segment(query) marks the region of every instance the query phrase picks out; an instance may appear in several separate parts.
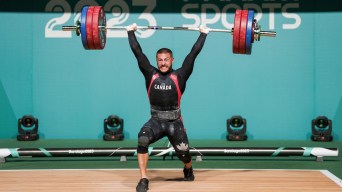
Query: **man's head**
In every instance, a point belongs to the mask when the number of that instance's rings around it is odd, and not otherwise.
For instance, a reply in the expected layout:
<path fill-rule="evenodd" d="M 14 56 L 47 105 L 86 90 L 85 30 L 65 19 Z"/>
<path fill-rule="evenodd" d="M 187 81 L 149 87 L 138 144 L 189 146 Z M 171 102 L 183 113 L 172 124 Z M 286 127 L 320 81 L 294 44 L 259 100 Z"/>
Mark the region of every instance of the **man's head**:
<path fill-rule="evenodd" d="M 158 69 L 163 73 L 164 73 L 168 72 L 172 70 L 172 65 L 174 61 L 173 54 L 171 50 L 167 48 L 162 48 L 158 50 L 156 54 L 156 62 L 157 60 Z"/>

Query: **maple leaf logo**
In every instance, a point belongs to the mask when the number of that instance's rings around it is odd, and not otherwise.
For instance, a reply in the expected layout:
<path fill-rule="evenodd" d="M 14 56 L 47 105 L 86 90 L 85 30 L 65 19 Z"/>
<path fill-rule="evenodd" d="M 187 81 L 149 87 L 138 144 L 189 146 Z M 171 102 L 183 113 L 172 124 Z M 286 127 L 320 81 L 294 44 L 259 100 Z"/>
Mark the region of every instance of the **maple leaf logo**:
<path fill-rule="evenodd" d="M 188 150 L 188 145 L 182 142 L 180 145 L 176 145 L 176 146 L 178 149 L 179 150 L 184 151 Z"/>

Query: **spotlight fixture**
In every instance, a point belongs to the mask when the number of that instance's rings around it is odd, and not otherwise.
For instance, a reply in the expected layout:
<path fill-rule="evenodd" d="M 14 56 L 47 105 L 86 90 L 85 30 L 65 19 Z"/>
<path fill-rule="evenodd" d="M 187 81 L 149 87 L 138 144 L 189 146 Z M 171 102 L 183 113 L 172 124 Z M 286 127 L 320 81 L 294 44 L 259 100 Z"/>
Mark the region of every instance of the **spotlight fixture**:
<path fill-rule="evenodd" d="M 246 132 L 247 124 L 246 119 L 242 118 L 243 117 L 239 115 L 235 115 L 228 119 L 227 120 L 227 129 L 228 135 L 226 136 L 227 140 L 232 141 L 240 141 L 247 140 L 248 136 L 247 138 Z"/>
<path fill-rule="evenodd" d="M 123 132 L 124 120 L 119 117 L 115 115 L 109 115 L 104 121 L 104 133 L 103 139 L 107 141 L 112 141 L 123 140 L 124 138 Z"/>
<path fill-rule="evenodd" d="M 19 134 L 17 136 L 17 140 L 22 141 L 33 141 L 39 139 L 38 130 L 38 119 L 31 115 L 24 115 L 22 118 L 18 119 L 18 130 Z"/>
<path fill-rule="evenodd" d="M 313 119 L 311 124 L 312 134 L 311 139 L 314 141 L 321 141 L 326 142 L 331 141 L 333 140 L 333 136 L 331 135 L 332 131 L 332 121 L 325 116 L 319 116 L 314 119 Z"/>

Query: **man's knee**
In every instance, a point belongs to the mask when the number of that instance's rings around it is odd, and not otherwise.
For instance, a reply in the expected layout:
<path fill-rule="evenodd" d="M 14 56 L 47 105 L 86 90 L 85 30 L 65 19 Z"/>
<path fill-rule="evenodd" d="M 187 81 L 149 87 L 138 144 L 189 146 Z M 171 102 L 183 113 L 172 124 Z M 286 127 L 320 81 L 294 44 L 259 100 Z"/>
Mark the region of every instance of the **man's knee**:
<path fill-rule="evenodd" d="M 189 151 L 178 151 L 177 153 L 177 157 L 184 163 L 189 163 L 191 160 L 191 156 Z"/>
<path fill-rule="evenodd" d="M 188 145 L 187 141 L 183 141 L 178 144 L 177 144 L 174 146 L 176 151 L 177 156 L 181 161 L 185 163 L 189 163 L 191 161 L 191 157 L 190 153 L 189 144 Z"/>
<path fill-rule="evenodd" d="M 153 138 L 153 133 L 151 129 L 147 127 L 143 127 L 140 131 L 138 135 L 138 145 L 137 152 L 140 153 L 147 153 L 148 151 L 148 147 L 150 144 Z"/>

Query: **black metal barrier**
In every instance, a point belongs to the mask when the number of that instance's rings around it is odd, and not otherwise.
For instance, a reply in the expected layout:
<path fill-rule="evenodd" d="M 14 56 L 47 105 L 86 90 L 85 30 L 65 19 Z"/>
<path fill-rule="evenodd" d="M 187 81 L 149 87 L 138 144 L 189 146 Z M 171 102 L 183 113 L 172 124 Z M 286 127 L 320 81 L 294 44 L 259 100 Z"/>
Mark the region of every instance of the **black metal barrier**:
<path fill-rule="evenodd" d="M 332 156 L 338 156 L 338 148 L 306 147 L 269 147 L 261 148 L 233 147 L 235 148 L 227 147 L 200 147 L 194 148 L 193 146 L 190 150 L 191 155 L 199 157 L 206 156 L 269 156 L 273 157 L 284 156 L 316 157 L 316 161 L 322 161 L 323 157 Z M 31 158 L 40 157 L 113 157 L 117 156 L 121 157 L 132 156 L 137 156 L 136 148 L 122 147 L 124 148 L 0 148 L 0 162 L 5 162 L 7 158 L 14 158 L 27 157 Z M 161 147 L 150 147 L 148 151 L 149 155 L 159 157 L 174 156 L 175 152 L 173 148 Z"/>

